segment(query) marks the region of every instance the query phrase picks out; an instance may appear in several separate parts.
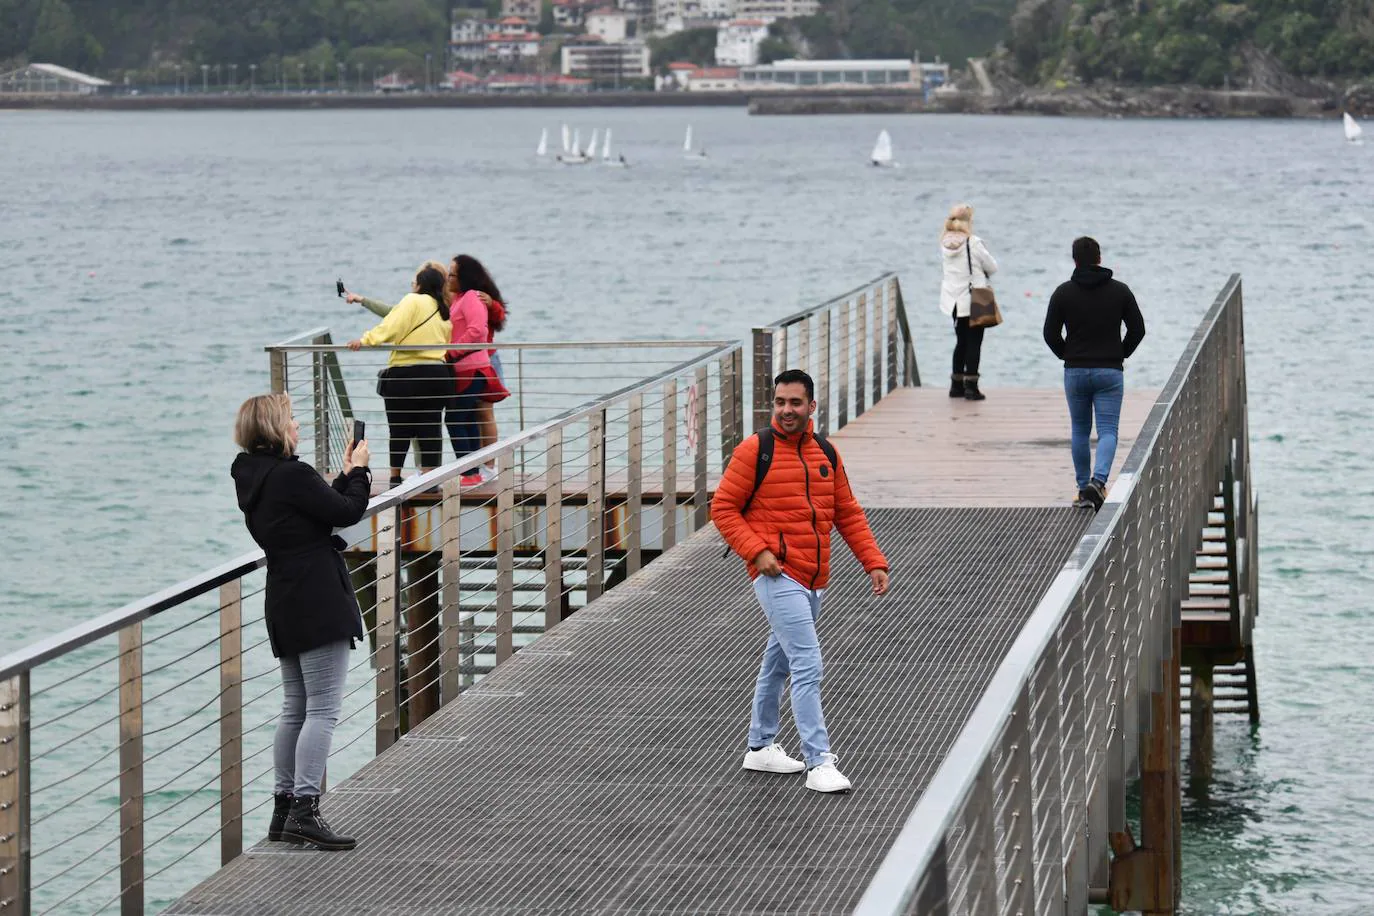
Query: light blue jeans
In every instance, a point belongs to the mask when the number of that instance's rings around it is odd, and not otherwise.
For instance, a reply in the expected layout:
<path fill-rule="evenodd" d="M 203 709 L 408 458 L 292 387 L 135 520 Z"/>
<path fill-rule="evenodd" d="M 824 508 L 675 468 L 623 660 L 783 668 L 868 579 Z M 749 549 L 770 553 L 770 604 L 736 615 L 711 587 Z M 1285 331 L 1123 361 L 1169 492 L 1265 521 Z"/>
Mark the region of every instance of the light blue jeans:
<path fill-rule="evenodd" d="M 770 625 L 770 635 L 765 648 L 756 684 L 749 734 L 750 748 L 772 744 L 779 730 L 780 707 L 786 679 L 791 675 L 791 704 L 805 762 L 808 768 L 824 763 L 822 756 L 830 750 L 820 697 L 823 664 L 816 628 L 821 606 L 823 590 L 809 590 L 786 575 L 775 577 L 760 575 L 754 581 L 755 593 Z"/>
<path fill-rule="evenodd" d="M 1120 414 L 1124 391 L 1124 374 L 1122 370 L 1102 368 L 1064 368 L 1064 383 L 1071 423 L 1071 452 L 1078 487 L 1081 491 L 1089 482 L 1090 477 L 1105 485 L 1109 477 L 1117 446 Z M 1090 438 L 1095 418 L 1097 429 L 1097 446 L 1095 463 L 1090 452 Z"/>
<path fill-rule="evenodd" d="M 320 796 L 333 733 L 339 718 L 352 641 L 345 639 L 293 656 L 283 656 L 279 659 L 284 693 L 283 709 L 274 735 L 274 792 L 305 796 Z"/>

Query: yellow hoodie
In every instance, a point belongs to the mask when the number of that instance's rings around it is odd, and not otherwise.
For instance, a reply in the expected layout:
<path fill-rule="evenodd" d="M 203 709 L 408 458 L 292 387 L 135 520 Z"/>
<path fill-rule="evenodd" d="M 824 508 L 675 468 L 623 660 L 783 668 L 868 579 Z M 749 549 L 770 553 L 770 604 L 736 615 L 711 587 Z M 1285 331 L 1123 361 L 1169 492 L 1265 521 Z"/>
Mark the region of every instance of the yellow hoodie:
<path fill-rule="evenodd" d="M 388 366 L 413 365 L 428 362 L 442 362 L 451 333 L 451 323 L 439 314 L 435 300 L 427 294 L 409 293 L 383 318 L 381 323 L 363 334 L 360 339 L 363 345 L 370 346 L 381 344 L 430 344 L 441 345 L 441 349 L 417 351 L 413 350 L 391 352 Z"/>

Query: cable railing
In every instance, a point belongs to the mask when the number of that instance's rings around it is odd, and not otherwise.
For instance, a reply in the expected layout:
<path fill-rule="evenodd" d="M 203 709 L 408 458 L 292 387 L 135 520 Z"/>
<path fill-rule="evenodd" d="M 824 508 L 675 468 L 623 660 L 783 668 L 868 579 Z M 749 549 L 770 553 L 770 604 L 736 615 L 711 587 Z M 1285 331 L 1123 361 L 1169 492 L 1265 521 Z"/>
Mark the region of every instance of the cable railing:
<path fill-rule="evenodd" d="M 874 876 L 854 913 L 858 916 L 961 913 L 1084 913 L 1091 897 L 1106 903 L 1110 850 L 1117 863 L 1136 848 L 1125 814 L 1127 779 L 1142 776 L 1142 847 L 1168 855 L 1175 821 L 1167 760 L 1177 757 L 1180 601 L 1220 480 L 1239 490 L 1240 532 L 1249 537 L 1256 504 L 1250 489 L 1241 285 L 1234 275 L 1213 303 L 1152 410 L 1103 508 L 1025 625 Z M 1257 571 L 1252 561 L 1242 591 L 1253 596 Z M 1159 873 L 1177 880 L 1177 871 L 1165 861 Z M 1238 624 L 1248 634 L 1252 619 Z"/>
<path fill-rule="evenodd" d="M 352 658 L 326 779 L 337 785 L 495 667 L 707 522 L 710 493 L 746 428 L 751 374 L 739 343 L 666 340 L 497 344 L 510 396 L 493 410 L 502 438 L 488 446 L 454 451 L 446 428 L 443 465 L 376 492 L 361 523 L 340 532 L 366 635 Z M 264 633 L 265 557 L 257 550 L 0 659 L 0 912 L 55 914 L 156 912 L 215 867 L 240 855 L 266 823 L 273 789 L 272 739 L 280 708 L 279 670 Z M 752 366 L 765 405 L 774 372 L 794 365 L 816 373 L 826 418 L 835 392 L 843 396 L 822 431 L 837 429 L 898 385 L 918 381 L 897 278 L 891 274 L 763 331 L 779 342 Z M 319 327 L 268 347 L 271 390 L 289 394 L 301 428 L 299 454 L 328 476 L 339 470 L 355 418 L 367 420 L 375 480 L 386 481 L 388 425 L 375 374 L 402 345 L 350 351 Z M 492 462 L 495 477 L 473 486 L 462 473 Z"/>
<path fill-rule="evenodd" d="M 721 458 L 743 434 L 743 352 L 739 344 L 669 342 L 577 346 L 577 360 L 527 360 L 525 425 L 502 439 L 374 497 L 362 522 L 339 532 L 364 620 L 365 638 L 353 656 L 326 777 L 335 786 L 521 647 L 706 523 L 709 495 L 721 471 Z M 215 867 L 239 855 L 265 823 L 273 789 L 272 738 L 280 708 L 279 675 L 263 624 L 264 555 L 254 552 L 0 659 L 0 911 L 41 914 L 156 912 Z M 342 422 L 369 408 L 348 357 L 319 330 L 282 345 L 274 379 L 320 427 L 352 430 Z M 342 454 L 343 437 L 301 431 L 326 469 Z M 478 486 L 464 486 L 462 471 L 495 460 L 497 477 Z M 619 365 L 596 376 L 588 352 Z M 591 398 L 572 379 L 604 386 Z M 554 352 L 549 345 L 527 345 L 513 350 Z M 373 468 L 386 461 L 376 447 Z"/>
<path fill-rule="evenodd" d="M 898 386 L 920 386 L 914 343 L 897 274 L 889 272 L 842 295 L 753 331 L 752 411 L 755 430 L 769 424 L 771 416 L 771 380 L 782 368 L 798 368 L 811 374 L 816 384 L 818 407 L 815 420 L 817 432 L 826 436 L 859 416 Z"/>

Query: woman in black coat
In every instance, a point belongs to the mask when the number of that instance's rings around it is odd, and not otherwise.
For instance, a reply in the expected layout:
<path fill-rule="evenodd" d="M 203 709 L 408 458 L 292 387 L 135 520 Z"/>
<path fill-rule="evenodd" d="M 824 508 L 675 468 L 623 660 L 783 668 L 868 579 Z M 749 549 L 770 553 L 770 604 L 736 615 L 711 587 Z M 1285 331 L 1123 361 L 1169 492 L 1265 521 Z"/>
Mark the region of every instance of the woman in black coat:
<path fill-rule="evenodd" d="M 364 634 L 358 603 L 333 528 L 355 525 L 365 514 L 370 495 L 369 449 L 365 440 L 348 448 L 342 473 L 330 484 L 294 455 L 300 434 L 287 394 L 266 394 L 249 399 L 239 409 L 234 436 L 241 449 L 230 470 L 249 532 L 267 555 L 265 618 L 272 652 L 280 661 L 285 699 L 274 740 L 275 806 L 268 839 L 312 844 L 324 850 L 354 849 L 356 840 L 334 833 L 319 814 L 321 786 L 334 728 L 339 718 L 350 649 Z"/>

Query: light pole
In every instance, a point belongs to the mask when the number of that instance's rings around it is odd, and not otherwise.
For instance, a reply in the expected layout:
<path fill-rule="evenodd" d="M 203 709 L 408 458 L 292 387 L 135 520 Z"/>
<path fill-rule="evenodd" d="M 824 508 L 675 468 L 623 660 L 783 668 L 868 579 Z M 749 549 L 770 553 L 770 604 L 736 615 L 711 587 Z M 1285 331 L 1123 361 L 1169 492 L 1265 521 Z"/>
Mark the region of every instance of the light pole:
<path fill-rule="evenodd" d="M 236 71 L 237 73 L 237 64 L 235 63 L 230 65 L 231 77 L 230 83 L 234 92 L 237 92 L 238 88 Z"/>
<path fill-rule="evenodd" d="M 305 63 L 301 61 L 298 65 L 298 79 L 300 90 L 303 94 L 305 92 L 304 85 L 304 81 Z"/>
<path fill-rule="evenodd" d="M 252 95 L 255 90 L 255 79 L 257 67 L 257 63 L 249 64 L 250 74 L 250 87 L 249 91 Z"/>
<path fill-rule="evenodd" d="M 223 64 L 216 64 L 215 67 L 217 79 L 217 85 L 222 91 L 224 87 L 224 84 L 222 76 Z"/>
<path fill-rule="evenodd" d="M 426 66 L 425 90 L 427 94 L 431 91 L 431 60 L 432 56 L 431 52 L 426 52 L 425 56 Z"/>
<path fill-rule="evenodd" d="M 202 90 L 203 94 L 208 93 L 208 76 L 209 66 L 202 63 L 201 67 L 202 73 Z"/>
<path fill-rule="evenodd" d="M 357 74 L 356 85 L 356 91 L 362 93 L 362 83 L 364 66 L 360 61 L 356 65 Z"/>
<path fill-rule="evenodd" d="M 325 66 L 322 61 L 318 63 L 318 88 L 322 93 L 323 87 Z"/>

